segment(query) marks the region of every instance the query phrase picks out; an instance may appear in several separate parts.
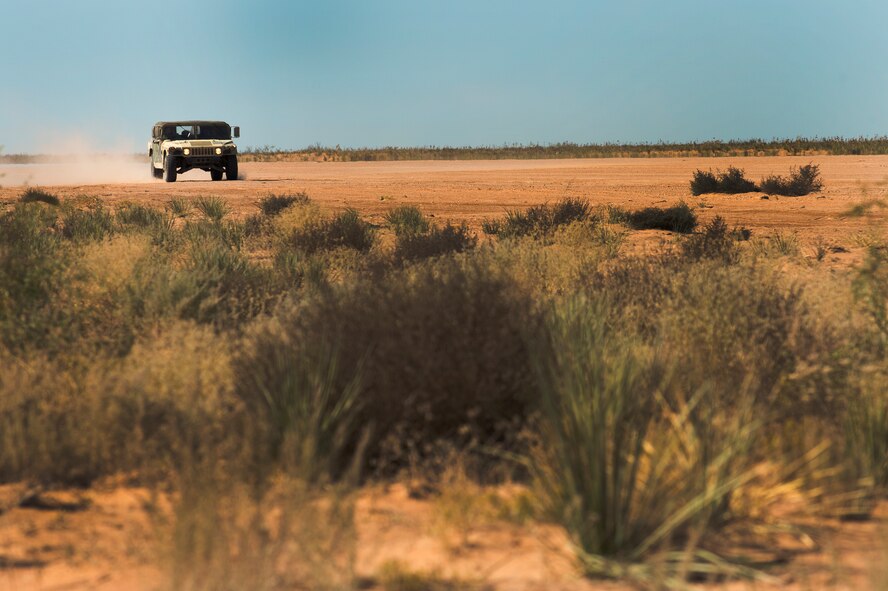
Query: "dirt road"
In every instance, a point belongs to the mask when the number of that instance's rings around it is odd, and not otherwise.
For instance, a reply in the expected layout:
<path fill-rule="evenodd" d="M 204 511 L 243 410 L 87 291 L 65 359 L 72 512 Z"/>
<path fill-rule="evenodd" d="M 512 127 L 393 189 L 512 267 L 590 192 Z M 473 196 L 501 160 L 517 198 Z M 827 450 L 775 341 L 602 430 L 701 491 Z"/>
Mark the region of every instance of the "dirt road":
<path fill-rule="evenodd" d="M 172 197 L 218 195 L 227 199 L 237 216 L 254 212 L 257 199 L 270 193 L 291 193 L 303 191 L 327 208 L 354 207 L 374 221 L 380 221 L 385 212 L 400 204 L 418 205 L 428 214 L 478 225 L 483 218 L 501 215 L 507 210 L 555 200 L 565 196 L 585 197 L 595 204 L 615 203 L 630 208 L 671 204 L 682 198 L 698 208 L 703 220 L 720 214 L 733 224 L 764 232 L 783 230 L 798 232 L 803 241 L 820 236 L 838 243 L 886 218 L 884 210 L 864 218 L 843 215 L 852 205 L 865 199 L 888 198 L 888 156 L 816 156 L 806 157 L 622 159 L 467 161 L 429 161 L 342 163 L 294 162 L 242 163 L 241 170 L 245 180 L 237 182 L 211 182 L 207 173 L 191 170 L 172 184 L 149 178 L 146 163 L 128 163 L 129 169 L 102 170 L 102 162 L 96 163 L 94 176 L 80 164 L 75 176 L 48 166 L 0 165 L 0 203 L 14 201 L 22 192 L 21 182 L 43 186 L 60 196 L 94 195 L 110 204 L 131 201 L 161 206 Z M 787 174 L 791 167 L 811 163 L 819 164 L 825 185 L 822 192 L 804 197 L 762 199 L 759 193 L 740 196 L 712 195 L 702 198 L 692 197 L 688 185 L 694 170 L 738 166 L 755 182 L 769 174 Z M 130 182 L 140 177 L 139 167 L 144 168 L 144 181 Z"/>

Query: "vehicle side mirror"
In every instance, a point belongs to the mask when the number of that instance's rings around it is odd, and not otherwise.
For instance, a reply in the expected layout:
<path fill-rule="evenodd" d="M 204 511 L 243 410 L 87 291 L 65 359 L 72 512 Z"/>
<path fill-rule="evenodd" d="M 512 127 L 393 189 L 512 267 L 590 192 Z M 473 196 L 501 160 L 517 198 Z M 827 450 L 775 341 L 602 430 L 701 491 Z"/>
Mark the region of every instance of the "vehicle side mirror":
<path fill-rule="evenodd" d="M 235 138 L 239 138 L 240 136 L 240 130 L 239 126 L 235 126 L 234 128 L 233 126 L 233 137 Z"/>

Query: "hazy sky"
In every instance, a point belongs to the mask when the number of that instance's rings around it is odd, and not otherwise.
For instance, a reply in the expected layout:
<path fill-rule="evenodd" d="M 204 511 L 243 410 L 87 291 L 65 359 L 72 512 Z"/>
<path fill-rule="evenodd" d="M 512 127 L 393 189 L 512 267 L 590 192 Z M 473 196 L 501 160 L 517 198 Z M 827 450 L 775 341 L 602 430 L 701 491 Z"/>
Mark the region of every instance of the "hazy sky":
<path fill-rule="evenodd" d="M 505 143 L 680 141 L 693 139 L 888 134 L 888 3 L 883 0 L 698 0 L 522 1 L 518 0 L 374 1 L 203 0 L 138 2 L 118 0 L 0 0 L 0 142 L 6 153 L 53 150 L 69 142 L 112 143 L 116 149 L 142 150 L 154 121 L 184 118 L 223 119 L 242 127 L 241 146 L 303 147 L 315 143 L 348 146 L 415 145 L 497 145 Z"/>

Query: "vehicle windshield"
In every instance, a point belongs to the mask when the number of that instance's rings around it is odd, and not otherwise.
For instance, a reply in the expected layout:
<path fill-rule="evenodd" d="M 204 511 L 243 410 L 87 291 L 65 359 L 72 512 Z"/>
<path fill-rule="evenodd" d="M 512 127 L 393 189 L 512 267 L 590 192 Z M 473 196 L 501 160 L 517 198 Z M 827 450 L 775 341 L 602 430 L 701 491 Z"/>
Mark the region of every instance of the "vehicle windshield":
<path fill-rule="evenodd" d="M 163 127 L 163 135 L 164 139 L 176 140 L 193 139 L 205 139 L 226 140 L 231 139 L 231 128 L 227 125 L 171 125 Z"/>

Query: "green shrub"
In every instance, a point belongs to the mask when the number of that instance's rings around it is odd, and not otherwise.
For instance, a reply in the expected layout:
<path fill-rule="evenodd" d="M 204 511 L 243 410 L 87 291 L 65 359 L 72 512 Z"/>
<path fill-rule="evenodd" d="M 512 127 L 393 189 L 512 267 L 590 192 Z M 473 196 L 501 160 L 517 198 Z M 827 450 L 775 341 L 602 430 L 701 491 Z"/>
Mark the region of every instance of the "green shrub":
<path fill-rule="evenodd" d="M 293 231 L 290 237 L 290 244 L 309 253 L 337 248 L 347 248 L 356 250 L 360 252 L 368 252 L 373 245 L 375 238 L 372 226 L 361 219 L 357 211 L 353 209 L 348 209 L 329 220 L 311 221 L 304 226 Z"/>
<path fill-rule="evenodd" d="M 286 209 L 294 205 L 305 205 L 309 203 L 310 199 L 306 193 L 299 193 L 297 194 L 285 194 L 279 195 L 271 194 L 261 199 L 258 205 L 263 215 L 271 217 L 278 215 Z"/>
<path fill-rule="evenodd" d="M 735 167 L 730 167 L 724 172 L 718 171 L 716 175 L 709 171 L 696 170 L 693 178 L 690 184 L 692 195 L 699 195 L 707 193 L 714 193 L 735 194 L 751 192 L 757 190 L 756 185 L 751 181 L 745 178 L 743 170 Z"/>
<path fill-rule="evenodd" d="M 55 206 L 60 206 L 60 200 L 56 196 L 37 188 L 29 188 L 20 196 L 20 201 L 24 203 L 41 202 Z"/>
<path fill-rule="evenodd" d="M 423 233 L 417 233 L 402 231 L 397 237 L 395 249 L 395 257 L 400 260 L 413 261 L 440 256 L 447 254 L 464 252 L 475 247 L 477 239 L 470 231 L 465 223 L 455 226 L 448 222 L 442 229 L 435 225 Z"/>
<path fill-rule="evenodd" d="M 694 176 L 690 183 L 691 193 L 694 195 L 699 195 L 718 192 L 718 181 L 715 175 L 712 171 L 704 171 L 699 169 L 694 172 Z"/>
<path fill-rule="evenodd" d="M 787 196 L 801 196 L 821 190 L 823 186 L 818 165 L 809 164 L 797 168 L 793 167 L 788 177 L 773 175 L 762 180 L 760 184 L 761 191 L 766 193 Z"/>
<path fill-rule="evenodd" d="M 651 207 L 629 213 L 628 224 L 635 229 L 657 229 L 683 233 L 688 233 L 693 231 L 697 224 L 697 216 L 686 203 L 682 202 L 675 206 L 666 208 Z"/>
<path fill-rule="evenodd" d="M 405 205 L 397 207 L 388 212 L 385 217 L 386 221 L 398 237 L 409 235 L 425 234 L 430 228 L 429 222 L 422 213 L 418 207 Z"/>

